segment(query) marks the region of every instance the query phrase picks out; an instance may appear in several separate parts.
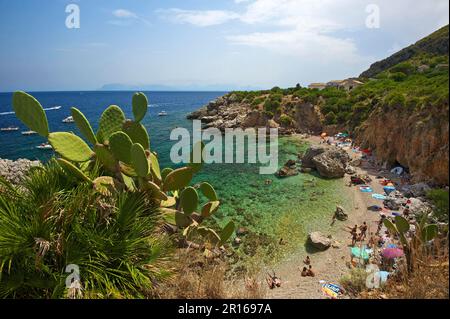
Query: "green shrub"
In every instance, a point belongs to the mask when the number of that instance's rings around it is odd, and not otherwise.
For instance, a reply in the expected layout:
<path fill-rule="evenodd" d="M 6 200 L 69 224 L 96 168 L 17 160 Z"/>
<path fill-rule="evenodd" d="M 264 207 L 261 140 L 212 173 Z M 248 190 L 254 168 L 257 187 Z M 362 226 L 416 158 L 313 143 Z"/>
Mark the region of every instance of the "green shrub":
<path fill-rule="evenodd" d="M 366 282 L 368 274 L 365 270 L 366 269 L 358 268 L 354 268 L 350 270 L 350 272 L 346 275 L 345 275 L 340 279 L 340 283 L 342 286 L 347 292 L 348 293 L 352 295 L 357 295 L 363 291 L 367 290 Z"/>
<path fill-rule="evenodd" d="M 279 119 L 280 123 L 285 126 L 287 126 L 291 125 L 294 121 L 289 115 L 283 114 L 282 114 Z"/>
<path fill-rule="evenodd" d="M 398 72 L 390 74 L 389 78 L 397 82 L 400 82 L 404 81 L 407 77 L 407 75 L 405 73 L 401 72 Z"/>
<path fill-rule="evenodd" d="M 402 62 L 391 68 L 390 71 L 392 73 L 399 73 L 410 74 L 414 72 L 416 68 L 415 67 L 412 63 L 408 62 Z"/>
<path fill-rule="evenodd" d="M 333 112 L 331 112 L 325 115 L 325 123 L 328 125 L 332 125 L 337 124 L 337 118 L 335 113 Z"/>
<path fill-rule="evenodd" d="M 430 199 L 435 207 L 434 212 L 435 215 L 440 221 L 449 223 L 448 222 L 449 218 L 449 191 L 444 189 L 433 189 L 427 193 L 427 198 Z"/>

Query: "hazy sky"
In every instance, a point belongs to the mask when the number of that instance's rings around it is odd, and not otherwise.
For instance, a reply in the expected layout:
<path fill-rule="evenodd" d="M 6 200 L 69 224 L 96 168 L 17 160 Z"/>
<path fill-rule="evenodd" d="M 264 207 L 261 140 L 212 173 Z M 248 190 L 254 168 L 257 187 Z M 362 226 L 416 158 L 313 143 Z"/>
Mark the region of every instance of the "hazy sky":
<path fill-rule="evenodd" d="M 284 87 L 355 76 L 368 68 L 370 64 L 412 43 L 448 23 L 448 0 L 208 0 L 22 0 L 18 1 L 0 0 L 0 91 L 25 90 L 94 90 L 111 83 L 134 85 L 156 84 L 178 86 L 198 85 L 249 86 L 269 88 L 276 85 Z M 70 4 L 77 4 L 80 9 L 80 29 L 66 28 L 66 7 Z M 368 4 L 377 4 L 380 9 L 380 28 L 366 28 L 367 8 Z"/>

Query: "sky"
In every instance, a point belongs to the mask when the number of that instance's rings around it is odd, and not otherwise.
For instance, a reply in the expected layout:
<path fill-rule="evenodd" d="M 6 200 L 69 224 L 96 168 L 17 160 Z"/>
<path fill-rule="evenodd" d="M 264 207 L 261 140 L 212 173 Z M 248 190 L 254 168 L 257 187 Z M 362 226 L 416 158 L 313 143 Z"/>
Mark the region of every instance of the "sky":
<path fill-rule="evenodd" d="M 286 87 L 345 78 L 359 75 L 373 63 L 426 36 L 449 22 L 449 0 L 205 0 L 22 0 L 18 1 L 0 0 L 0 93 L 17 90 L 38 91 L 95 90 L 105 87 L 147 87 L 153 85 L 183 89 L 221 89 Z M 71 12 L 66 12 L 66 7 L 72 4 L 79 8 L 79 28 L 68 28 L 66 22 Z"/>

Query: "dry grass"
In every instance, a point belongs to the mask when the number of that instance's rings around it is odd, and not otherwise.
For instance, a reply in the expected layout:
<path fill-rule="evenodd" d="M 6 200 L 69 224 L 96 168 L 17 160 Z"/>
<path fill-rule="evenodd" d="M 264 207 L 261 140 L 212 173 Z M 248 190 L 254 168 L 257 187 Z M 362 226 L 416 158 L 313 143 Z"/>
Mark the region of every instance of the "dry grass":
<path fill-rule="evenodd" d="M 373 299 L 373 298 L 406 299 L 449 299 L 449 247 L 447 238 L 442 238 L 439 240 L 434 240 L 433 246 L 425 249 L 421 244 L 415 246 L 412 250 L 412 262 L 409 271 L 406 262 L 400 264 L 396 277 L 390 277 L 385 287 L 379 291 L 364 291 L 359 297 Z"/>
<path fill-rule="evenodd" d="M 157 297 L 165 299 L 228 299 L 232 298 L 239 299 L 259 299 L 264 297 L 265 293 L 264 286 L 252 276 L 233 280 L 227 277 L 229 268 L 227 262 L 220 258 L 211 259 L 204 257 L 198 250 L 180 250 L 178 254 L 176 269 L 176 275 L 167 283 L 159 287 L 157 291 Z"/>
<path fill-rule="evenodd" d="M 385 290 L 388 297 L 392 298 L 413 299 L 449 299 L 449 247 L 447 237 L 439 240 L 435 240 L 432 247 L 426 249 L 421 246 L 414 247 L 412 251 L 412 271 L 408 271 L 406 264 L 401 264 L 399 275 L 393 280 L 391 280 Z"/>

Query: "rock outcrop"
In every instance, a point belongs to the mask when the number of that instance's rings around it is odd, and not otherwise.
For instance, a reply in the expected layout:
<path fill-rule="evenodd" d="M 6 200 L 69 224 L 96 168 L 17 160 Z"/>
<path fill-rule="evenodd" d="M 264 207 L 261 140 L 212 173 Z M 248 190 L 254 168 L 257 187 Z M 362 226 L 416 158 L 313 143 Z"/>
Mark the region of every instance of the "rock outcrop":
<path fill-rule="evenodd" d="M 32 161 L 25 159 L 19 159 L 15 161 L 10 160 L 6 159 L 0 159 L 0 175 L 8 181 L 14 184 L 18 184 L 22 182 L 27 172 L 33 167 L 39 166 L 42 164 L 38 161 Z"/>
<path fill-rule="evenodd" d="M 326 250 L 331 247 L 331 246 L 333 242 L 331 239 L 319 232 L 311 232 L 308 236 L 309 243 L 315 248 L 322 251 Z"/>
<path fill-rule="evenodd" d="M 311 168 L 316 169 L 321 176 L 327 178 L 340 178 L 344 177 L 350 157 L 346 151 L 340 148 L 336 147 L 328 147 L 314 146 L 309 149 L 305 154 L 302 159 L 302 167 Z"/>

